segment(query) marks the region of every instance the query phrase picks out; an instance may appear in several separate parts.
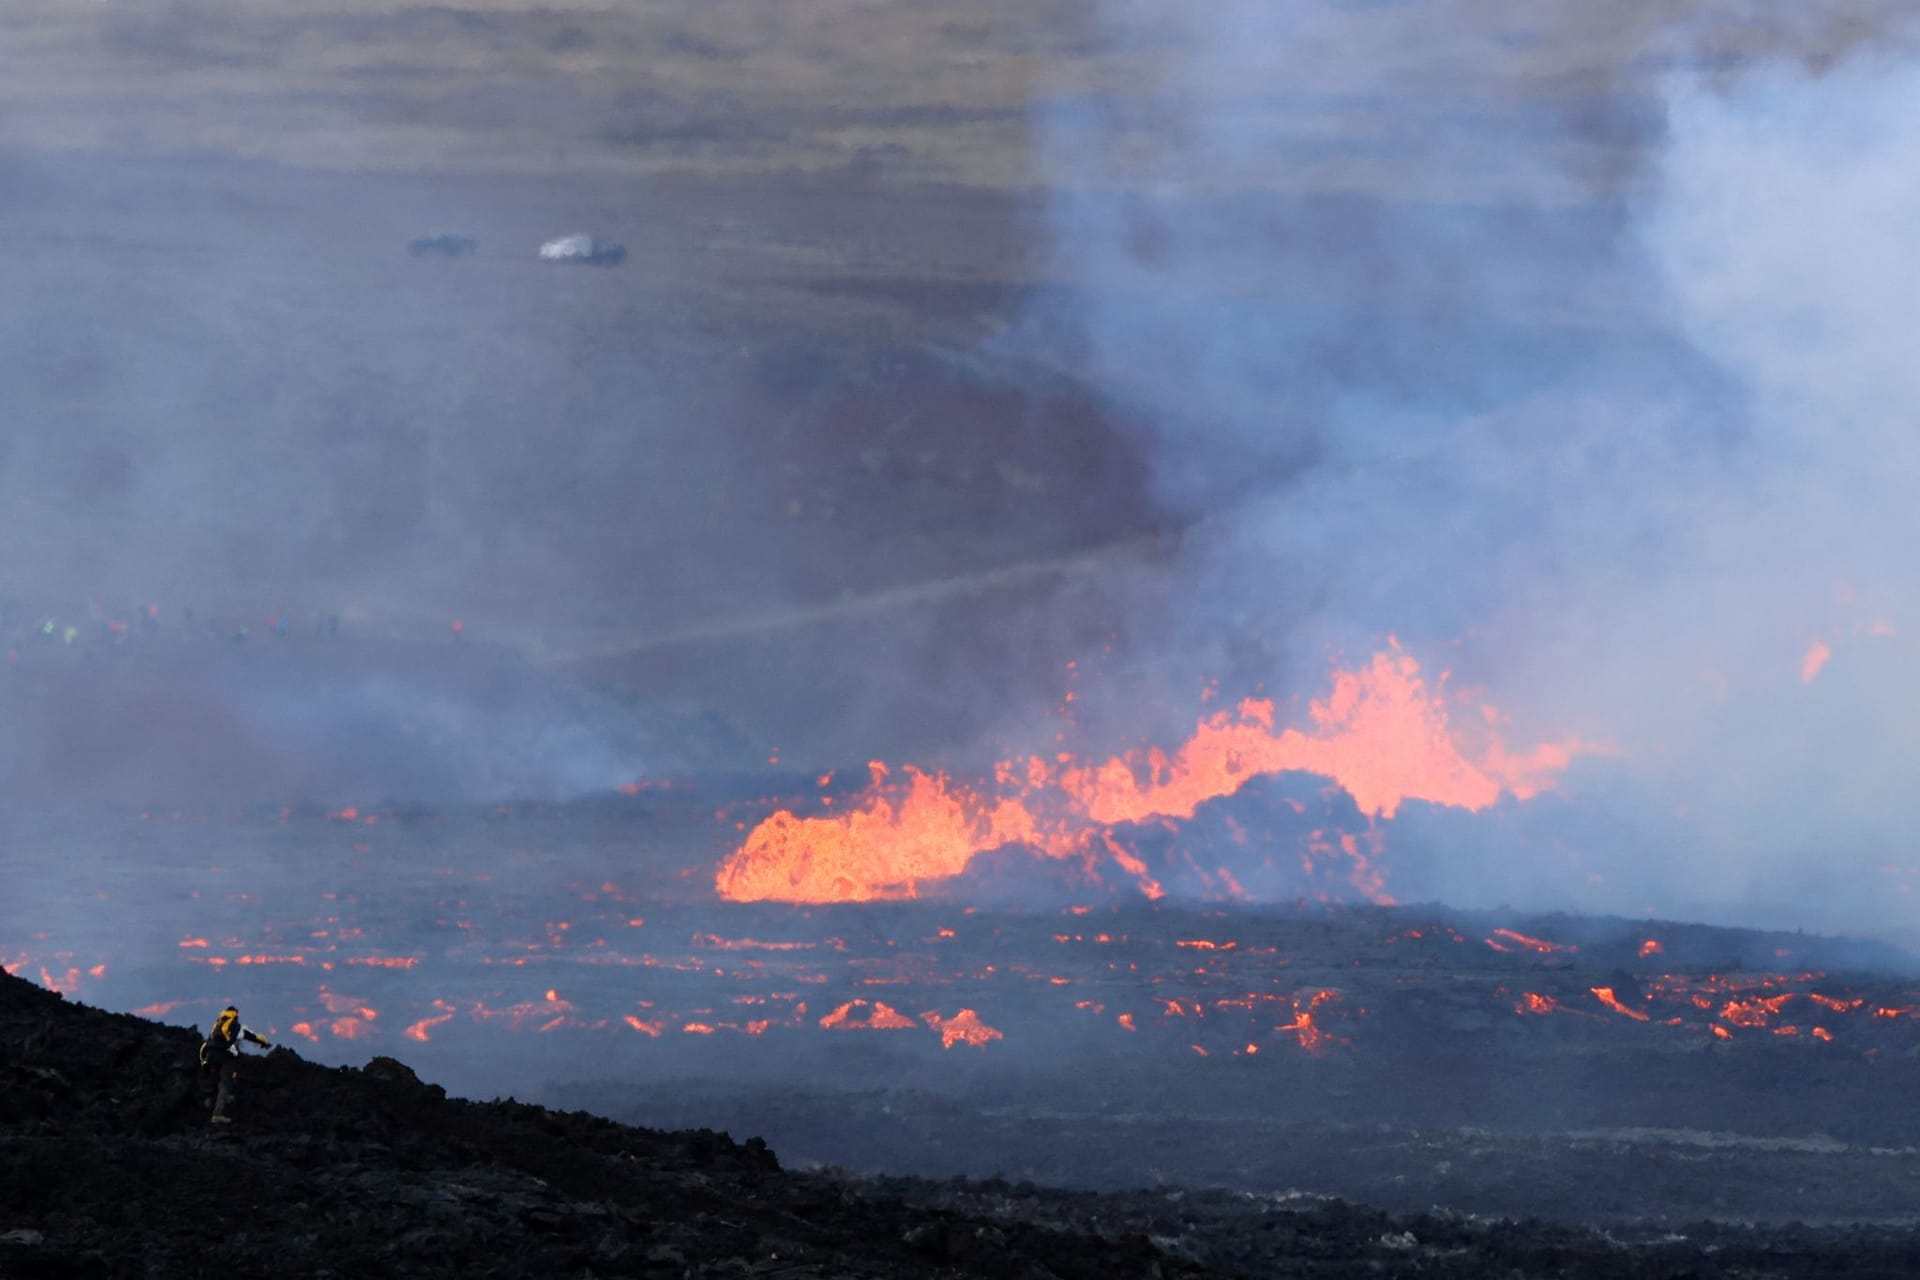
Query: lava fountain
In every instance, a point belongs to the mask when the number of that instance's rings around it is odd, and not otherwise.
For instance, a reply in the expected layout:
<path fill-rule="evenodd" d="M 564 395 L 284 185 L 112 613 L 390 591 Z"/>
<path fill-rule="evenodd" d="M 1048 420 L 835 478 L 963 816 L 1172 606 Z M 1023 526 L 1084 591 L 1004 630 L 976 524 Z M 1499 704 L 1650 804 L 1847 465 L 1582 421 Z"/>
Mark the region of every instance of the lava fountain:
<path fill-rule="evenodd" d="M 1574 757 L 1595 749 L 1575 738 L 1510 752 L 1496 732 L 1502 717 L 1489 705 L 1476 707 L 1484 724 L 1477 750 L 1465 746 L 1450 719 L 1444 676 L 1430 684 L 1414 658 L 1392 642 L 1362 667 L 1334 672 L 1330 692 L 1309 704 L 1305 726 L 1276 729 L 1273 701 L 1248 698 L 1235 709 L 1201 719 L 1188 739 L 1171 753 L 1156 747 L 1089 762 L 1067 753 L 1000 763 L 991 778 L 962 783 L 941 772 L 908 767 L 898 782 L 886 764 L 871 764 L 871 783 L 850 808 L 831 815 L 801 818 L 785 808 L 764 819 L 722 864 L 714 882 L 721 897 L 737 901 L 844 902 L 918 897 L 922 884 L 956 878 L 981 853 L 1017 845 L 1049 858 L 1113 863 L 1149 898 L 1162 893 L 1145 865 L 1112 836 L 1117 825 L 1189 819 L 1206 802 L 1233 794 L 1257 777 L 1295 771 L 1326 777 L 1349 793 L 1368 820 L 1391 819 L 1408 799 L 1481 811 L 1506 794 L 1522 801 L 1550 788 Z M 1383 897 L 1375 875 L 1369 896 Z"/>

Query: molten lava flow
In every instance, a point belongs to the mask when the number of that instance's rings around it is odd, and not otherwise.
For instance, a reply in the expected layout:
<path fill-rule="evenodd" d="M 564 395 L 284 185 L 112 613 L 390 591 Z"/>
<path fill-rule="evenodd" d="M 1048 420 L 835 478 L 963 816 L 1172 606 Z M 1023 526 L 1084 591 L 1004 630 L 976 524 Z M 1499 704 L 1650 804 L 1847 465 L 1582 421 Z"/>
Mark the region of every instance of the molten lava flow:
<path fill-rule="evenodd" d="M 1640 1022 L 1650 1021 L 1650 1014 L 1630 1008 L 1619 1001 L 1613 988 L 1609 987 L 1592 987 L 1590 992 L 1607 1008 Z"/>
<path fill-rule="evenodd" d="M 1049 857 L 1094 860 L 1101 851 L 1150 899 L 1162 891 L 1144 863 L 1110 834 L 1113 826 L 1192 817 L 1203 803 L 1235 793 L 1256 777 L 1294 771 L 1317 774 L 1339 782 L 1369 818 L 1391 819 L 1408 799 L 1476 810 L 1493 805 L 1504 792 L 1524 800 L 1547 788 L 1575 755 L 1591 749 L 1574 740 L 1512 754 L 1493 731 L 1500 718 L 1490 707 L 1480 707 L 1482 748 L 1471 751 L 1454 732 L 1440 688 L 1428 684 L 1415 660 L 1394 644 L 1358 670 L 1336 672 L 1329 696 L 1308 706 L 1308 727 L 1275 731 L 1273 702 L 1251 699 L 1200 721 L 1190 739 L 1171 754 L 1156 748 L 1090 763 L 1066 755 L 1001 764 L 992 780 L 973 787 L 956 784 L 943 774 L 906 769 L 904 784 L 892 780 L 885 765 L 873 763 L 871 785 L 852 807 L 830 816 L 802 818 L 783 808 L 761 822 L 718 870 L 714 884 L 722 897 L 738 901 L 837 902 L 916 897 L 923 883 L 958 877 L 980 853 L 1019 843 Z M 1349 837 L 1341 843 L 1362 893 L 1380 899 L 1385 882 Z"/>
<path fill-rule="evenodd" d="M 917 1026 L 915 1022 L 883 1002 L 870 1002 L 860 998 L 842 1004 L 819 1020 L 819 1026 L 832 1030 L 880 1029 L 891 1030 L 911 1029 Z"/>
<path fill-rule="evenodd" d="M 430 1039 L 430 1033 L 433 1028 L 449 1021 L 455 1016 L 454 1006 L 440 999 L 436 999 L 432 1002 L 434 1008 L 440 1012 L 421 1019 L 407 1026 L 404 1033 L 408 1038 L 420 1043 L 427 1043 Z"/>
<path fill-rule="evenodd" d="M 1765 1027 L 1772 1018 L 1778 1014 L 1786 1003 L 1793 998 L 1791 994 L 1783 994 L 1772 997 L 1755 997 L 1750 999 L 1726 1002 L 1720 1014 L 1722 1020 L 1735 1026 L 1754 1028 Z"/>
<path fill-rule="evenodd" d="M 1572 944 L 1562 944 L 1528 936 L 1509 929 L 1502 928 L 1494 930 L 1494 937 L 1485 940 L 1486 945 L 1497 951 L 1510 952 L 1519 949 L 1541 954 L 1550 954 L 1558 952 L 1578 952 L 1578 947 Z"/>
<path fill-rule="evenodd" d="M 1832 656 L 1832 648 L 1823 641 L 1816 640 L 1809 647 L 1802 658 L 1800 669 L 1800 678 L 1803 683 L 1809 683 L 1816 678 Z"/>
<path fill-rule="evenodd" d="M 1150 874 L 1145 864 L 1122 845 L 1108 832 L 1102 832 L 1098 838 L 1114 861 L 1122 870 L 1132 877 L 1144 896 L 1151 900 L 1158 900 L 1164 896 L 1164 889 Z"/>
<path fill-rule="evenodd" d="M 872 764 L 873 789 L 862 809 L 831 818 L 800 819 L 783 809 L 761 823 L 718 873 L 715 884 L 721 896 L 738 901 L 860 901 L 917 897 L 917 882 L 959 876 L 976 853 L 1035 837 L 1032 816 L 1013 799 L 991 803 L 949 784 L 946 776 L 909 769 L 905 795 L 896 798 L 883 790 L 888 774 L 884 764 Z"/>
<path fill-rule="evenodd" d="M 154 1003 L 131 1010 L 136 1016 L 156 1020 L 169 1014 L 180 1007 L 195 1002 L 184 1000 L 173 1000 Z"/>
<path fill-rule="evenodd" d="M 923 1021 L 940 1034 L 943 1048 L 951 1049 L 955 1044 L 964 1044 L 983 1048 L 990 1042 L 1004 1038 L 1002 1032 L 984 1023 L 973 1009 L 967 1008 L 961 1010 L 952 1017 L 943 1019 L 935 1010 L 921 1014 Z"/>
<path fill-rule="evenodd" d="M 324 985 L 319 988 L 318 997 L 328 1012 L 337 1015 L 355 1015 L 360 1018 L 371 1021 L 378 1018 L 377 1011 L 358 998 L 338 995 Z"/>
<path fill-rule="evenodd" d="M 732 939 L 706 932 L 699 932 L 692 935 L 691 944 L 696 947 L 733 951 L 748 950 L 783 951 L 811 950 L 816 944 L 809 942 L 787 941 L 765 941 L 749 938 Z"/>
<path fill-rule="evenodd" d="M 1521 756 L 1510 755 L 1495 737 L 1477 762 L 1466 757 L 1450 728 L 1445 704 L 1422 677 L 1417 662 L 1395 645 L 1360 670 L 1336 672 L 1332 693 L 1308 707 L 1313 729 L 1273 731 L 1273 703 L 1251 699 L 1241 702 L 1237 719 L 1222 712 L 1200 723 L 1193 737 L 1171 758 L 1157 749 L 1065 771 L 1059 782 L 1091 820 L 1106 825 L 1163 816 L 1191 817 L 1202 802 L 1234 793 L 1253 777 L 1288 771 L 1310 772 L 1337 780 L 1367 815 L 1391 819 L 1405 800 L 1418 799 L 1477 811 L 1493 804 L 1504 789 L 1524 800 L 1544 789 L 1581 747 L 1578 743 L 1542 747 Z"/>
<path fill-rule="evenodd" d="M 1317 1053 L 1329 1043 L 1344 1043 L 1323 1028 L 1316 1019 L 1316 1011 L 1330 1002 L 1338 1000 L 1340 993 L 1330 990 L 1321 990 L 1314 993 L 1304 1002 L 1297 998 L 1293 999 L 1294 1017 L 1290 1022 L 1274 1027 L 1276 1031 L 1295 1033 L 1301 1047 L 1310 1053 Z"/>

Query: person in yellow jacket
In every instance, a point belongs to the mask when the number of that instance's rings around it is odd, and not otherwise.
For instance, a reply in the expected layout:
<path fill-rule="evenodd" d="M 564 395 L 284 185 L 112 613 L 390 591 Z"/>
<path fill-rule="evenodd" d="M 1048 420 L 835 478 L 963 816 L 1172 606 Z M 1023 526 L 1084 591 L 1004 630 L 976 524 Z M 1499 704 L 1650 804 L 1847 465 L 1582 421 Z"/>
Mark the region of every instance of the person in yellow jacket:
<path fill-rule="evenodd" d="M 218 1084 L 211 1117 L 212 1123 L 225 1124 L 232 1121 L 226 1110 L 232 1101 L 240 1057 L 240 1047 L 243 1042 L 251 1042 L 265 1049 L 271 1049 L 269 1042 L 241 1023 L 237 1007 L 229 1005 L 219 1014 L 199 1051 L 199 1060 L 203 1072 L 212 1074 Z"/>

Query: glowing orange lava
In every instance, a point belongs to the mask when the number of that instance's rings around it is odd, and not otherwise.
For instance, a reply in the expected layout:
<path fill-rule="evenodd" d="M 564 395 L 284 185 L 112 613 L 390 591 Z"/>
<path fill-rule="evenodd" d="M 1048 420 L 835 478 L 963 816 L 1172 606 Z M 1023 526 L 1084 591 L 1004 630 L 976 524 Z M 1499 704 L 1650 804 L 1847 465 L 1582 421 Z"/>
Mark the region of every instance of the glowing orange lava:
<path fill-rule="evenodd" d="M 191 1002 L 186 1000 L 173 1000 L 154 1003 L 131 1010 L 136 1016 L 156 1020 Z"/>
<path fill-rule="evenodd" d="M 1630 1008 L 1619 1001 L 1613 988 L 1609 987 L 1592 987 L 1590 992 L 1607 1008 L 1637 1021 L 1645 1022 L 1650 1021 L 1650 1014 Z"/>
<path fill-rule="evenodd" d="M 1417 662 L 1395 645 L 1360 670 L 1336 672 L 1329 697 L 1309 704 L 1310 730 L 1273 731 L 1273 703 L 1251 699 L 1241 702 L 1237 719 L 1223 712 L 1201 722 L 1192 738 L 1171 757 L 1156 749 L 1065 771 L 1060 783 L 1093 821 L 1106 825 L 1163 816 L 1191 817 L 1202 802 L 1235 792 L 1253 777 L 1288 771 L 1315 773 L 1338 781 L 1367 815 L 1391 819 L 1405 800 L 1418 799 L 1475 810 L 1491 806 L 1504 789 L 1524 800 L 1542 791 L 1581 748 L 1577 743 L 1544 746 L 1513 756 L 1494 738 L 1477 762 L 1466 758 L 1450 727 L 1445 703 L 1423 678 Z"/>
<path fill-rule="evenodd" d="M 883 1002 L 873 1002 L 857 999 L 842 1004 L 819 1020 L 819 1026 L 828 1029 L 901 1029 L 911 1029 L 917 1026 L 915 1022 Z"/>
<path fill-rule="evenodd" d="M 1823 641 L 1816 640 L 1808 648 L 1802 658 L 1800 669 L 1800 678 L 1803 683 L 1809 683 L 1816 678 L 1832 656 L 1832 648 Z"/>
<path fill-rule="evenodd" d="M 1772 997 L 1755 997 L 1751 999 L 1727 1002 L 1721 1010 L 1721 1019 L 1733 1025 L 1754 1028 L 1765 1027 L 1772 1017 L 1778 1014 L 1786 1003 L 1792 998 L 1791 994 L 1783 994 Z"/>
<path fill-rule="evenodd" d="M 961 1010 L 951 1018 L 943 1018 L 934 1010 L 922 1014 L 923 1021 L 940 1034 L 943 1048 L 951 1049 L 958 1043 L 982 1048 L 990 1042 L 1004 1038 L 1002 1032 L 985 1024 L 974 1010 L 967 1008 Z"/>
<path fill-rule="evenodd" d="M 432 1029 L 451 1020 L 455 1015 L 454 1007 L 443 1000 L 435 999 L 432 1006 L 441 1012 L 421 1019 L 407 1026 L 404 1033 L 408 1038 L 420 1043 L 428 1043 Z"/>
<path fill-rule="evenodd" d="M 1497 951 L 1508 952 L 1520 949 L 1540 954 L 1552 954 L 1558 952 L 1577 952 L 1578 947 L 1571 944 L 1562 944 L 1528 936 L 1509 929 L 1503 928 L 1494 930 L 1494 937 L 1485 940 L 1487 945 Z"/>
<path fill-rule="evenodd" d="M 1296 997 L 1293 1002 L 1295 1014 L 1290 1022 L 1274 1027 L 1276 1031 L 1295 1033 L 1301 1047 L 1310 1053 L 1317 1053 L 1329 1043 L 1345 1043 L 1326 1031 L 1316 1020 L 1314 1012 L 1327 1003 L 1338 999 L 1339 993 L 1331 990 L 1323 990 L 1313 993 L 1304 1003 Z"/>
<path fill-rule="evenodd" d="M 721 896 L 738 901 L 858 901 L 916 897 L 916 882 L 951 878 L 961 874 L 976 853 L 1036 836 L 1031 815 L 1014 799 L 991 804 L 950 784 L 945 776 L 909 769 L 905 796 L 894 797 L 883 790 L 888 774 L 884 764 L 872 764 L 872 788 L 861 808 L 835 817 L 800 819 L 783 809 L 762 822 L 720 869 L 715 884 Z"/>
<path fill-rule="evenodd" d="M 1408 799 L 1478 811 L 1494 804 L 1503 793 L 1525 800 L 1546 789 L 1575 756 L 1592 749 L 1574 740 L 1511 753 L 1494 732 L 1499 713 L 1480 707 L 1479 750 L 1470 750 L 1451 727 L 1442 688 L 1428 683 L 1415 660 L 1394 644 L 1357 670 L 1335 672 L 1330 694 L 1308 706 L 1308 727 L 1275 731 L 1273 702 L 1253 699 L 1200 721 L 1190 739 L 1171 754 L 1156 748 L 1089 763 L 1068 755 L 1003 763 L 990 784 L 961 785 L 942 774 L 906 768 L 902 784 L 876 761 L 869 789 L 843 812 L 804 819 L 783 808 L 760 823 L 715 874 L 717 893 L 734 901 L 846 902 L 917 897 L 921 884 L 959 877 L 978 854 L 1018 843 L 1052 858 L 1080 858 L 1091 868 L 1103 855 L 1151 899 L 1163 892 L 1142 861 L 1112 837 L 1111 827 L 1193 816 L 1202 803 L 1235 793 L 1254 778 L 1297 770 L 1338 781 L 1368 818 L 1391 819 Z M 1353 883 L 1369 896 L 1383 897 L 1383 879 L 1351 836 L 1335 846 L 1354 864 Z"/>

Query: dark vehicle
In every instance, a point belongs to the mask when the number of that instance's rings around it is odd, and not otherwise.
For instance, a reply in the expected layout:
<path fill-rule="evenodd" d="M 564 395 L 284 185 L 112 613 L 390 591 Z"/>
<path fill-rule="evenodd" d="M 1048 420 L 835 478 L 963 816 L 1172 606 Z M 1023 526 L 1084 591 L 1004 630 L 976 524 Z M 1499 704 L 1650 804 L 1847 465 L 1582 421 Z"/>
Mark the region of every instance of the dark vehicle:
<path fill-rule="evenodd" d="M 598 239 L 582 232 L 550 240 L 540 246 L 539 255 L 543 260 L 609 266 L 619 265 L 625 258 L 625 246 Z"/>
<path fill-rule="evenodd" d="M 435 233 L 416 238 L 408 244 L 408 253 L 415 257 L 442 256 L 452 258 L 471 256 L 477 248 L 477 241 L 471 237 L 447 233 Z"/>

